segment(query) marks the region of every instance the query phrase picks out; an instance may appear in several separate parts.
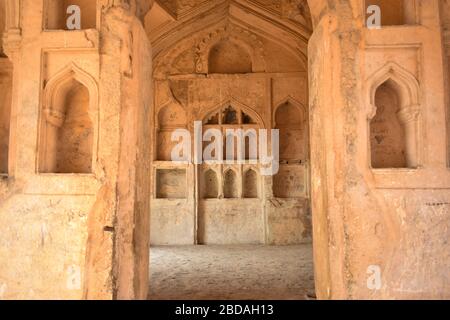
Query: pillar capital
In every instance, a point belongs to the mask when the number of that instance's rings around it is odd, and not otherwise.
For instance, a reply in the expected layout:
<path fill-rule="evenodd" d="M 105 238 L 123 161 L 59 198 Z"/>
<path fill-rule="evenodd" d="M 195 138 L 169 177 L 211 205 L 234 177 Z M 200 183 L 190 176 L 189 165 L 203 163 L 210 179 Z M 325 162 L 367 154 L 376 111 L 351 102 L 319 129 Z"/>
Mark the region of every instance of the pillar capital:
<path fill-rule="evenodd" d="M 413 106 L 408 106 L 403 108 L 397 113 L 399 117 L 399 118 L 404 124 L 416 121 L 420 113 L 420 107 L 417 105 L 411 105 Z"/>
<path fill-rule="evenodd" d="M 13 56 L 20 50 L 22 40 L 21 29 L 17 28 L 11 28 L 6 31 L 3 35 L 3 47 L 5 52 L 8 57 L 12 60 Z"/>

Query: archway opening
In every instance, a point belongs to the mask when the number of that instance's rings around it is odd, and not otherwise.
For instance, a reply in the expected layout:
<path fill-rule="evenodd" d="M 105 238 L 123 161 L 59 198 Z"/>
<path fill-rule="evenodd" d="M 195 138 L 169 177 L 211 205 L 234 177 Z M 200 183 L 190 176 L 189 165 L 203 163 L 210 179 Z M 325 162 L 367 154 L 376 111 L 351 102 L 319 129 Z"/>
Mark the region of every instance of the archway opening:
<path fill-rule="evenodd" d="M 153 118 L 155 128 L 153 168 L 154 189 L 151 200 L 150 263 L 150 276 L 149 299 L 307 299 L 315 297 L 312 249 L 312 231 L 309 177 L 308 71 L 305 65 L 307 45 L 303 37 L 297 40 L 305 46 L 301 51 L 291 47 L 286 42 L 264 37 L 275 25 L 259 32 L 236 25 L 228 21 L 201 29 L 189 36 L 158 48 L 154 60 L 155 113 Z M 175 128 L 189 132 L 192 160 L 199 156 L 209 161 L 173 163 L 170 156 L 176 142 L 170 140 Z M 163 170 L 182 170 L 184 175 L 173 176 L 165 185 L 165 190 L 186 186 L 185 197 L 160 197 L 159 182 Z M 266 174 L 262 160 L 278 147 L 275 141 L 275 129 L 279 131 L 279 161 L 273 174 Z M 311 21 L 310 17 L 298 18 L 310 10 L 295 6 L 293 14 L 282 18 L 298 24 L 304 34 L 311 26 L 301 26 L 302 21 Z M 175 36 L 168 26 L 159 36 L 165 39 Z M 152 31 L 151 38 L 158 43 L 158 31 Z"/>
<path fill-rule="evenodd" d="M 53 92 L 49 94 L 53 98 L 50 99 L 42 112 L 42 119 L 40 141 L 39 145 L 40 163 L 39 171 L 43 173 L 66 174 L 92 174 L 94 131 L 91 116 L 90 96 L 88 88 L 74 78 L 70 77 L 63 81 L 61 81 L 58 86 L 54 88 Z"/>

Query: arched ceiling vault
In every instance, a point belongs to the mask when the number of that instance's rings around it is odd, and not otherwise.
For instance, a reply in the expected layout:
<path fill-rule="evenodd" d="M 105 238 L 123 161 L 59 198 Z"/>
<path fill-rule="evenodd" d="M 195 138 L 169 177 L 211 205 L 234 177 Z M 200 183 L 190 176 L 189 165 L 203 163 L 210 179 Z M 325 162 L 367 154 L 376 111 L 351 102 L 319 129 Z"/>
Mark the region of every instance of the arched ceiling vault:
<path fill-rule="evenodd" d="M 172 48 L 185 40 L 195 36 L 205 30 L 231 24 L 238 26 L 268 40 L 276 43 L 292 53 L 300 56 L 306 63 L 307 51 L 307 43 L 312 31 L 309 17 L 303 18 L 298 18 L 298 11 L 283 11 L 282 3 L 287 0 L 210 0 L 206 1 L 200 0 L 156 0 L 151 12 L 147 15 L 146 22 L 147 33 L 152 44 L 154 59 L 169 52 Z M 293 2 L 306 3 L 306 0 L 296 0 Z"/>

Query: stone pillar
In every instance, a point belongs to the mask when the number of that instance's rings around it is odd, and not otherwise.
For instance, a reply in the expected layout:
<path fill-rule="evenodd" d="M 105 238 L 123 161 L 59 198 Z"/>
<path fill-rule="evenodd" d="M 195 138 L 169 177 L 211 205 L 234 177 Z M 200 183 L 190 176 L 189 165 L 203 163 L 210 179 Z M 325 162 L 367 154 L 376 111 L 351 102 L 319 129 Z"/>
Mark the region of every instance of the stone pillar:
<path fill-rule="evenodd" d="M 99 139 L 110 148 L 103 147 L 104 153 L 99 156 L 107 161 L 102 162 L 104 172 L 103 185 L 90 215 L 89 228 L 89 237 L 86 261 L 85 299 L 146 299 L 148 289 L 149 257 L 150 161 L 151 138 L 150 133 L 150 117 L 153 99 L 151 90 L 152 58 L 148 39 L 140 19 L 151 7 L 152 1 L 109 1 L 105 1 L 102 8 L 101 33 L 104 40 L 101 48 L 100 83 L 100 99 L 104 112 L 104 131 Z M 113 95 L 110 88 L 114 88 Z"/>
<path fill-rule="evenodd" d="M 314 32 L 309 44 L 311 167 L 313 231 L 316 287 L 318 299 L 397 299 L 446 298 L 450 293 L 444 274 L 448 273 L 449 259 L 444 253 L 449 247 L 445 241 L 448 237 L 450 190 L 448 170 L 445 166 L 444 92 L 438 2 L 434 0 L 422 0 L 420 26 L 387 26 L 377 30 L 364 29 L 363 1 L 357 0 L 338 1 L 310 1 L 314 24 Z M 396 63 L 414 76 L 420 88 L 418 106 L 407 103 L 401 113 L 408 136 L 408 163 L 412 169 L 370 169 L 369 142 L 366 101 L 370 93 L 369 77 L 390 63 Z M 413 40 L 421 44 L 420 59 L 407 56 L 413 49 L 407 47 Z M 419 158 L 421 167 L 416 169 Z M 405 44 L 405 49 L 398 45 Z"/>
<path fill-rule="evenodd" d="M 418 106 L 410 106 L 406 107 L 399 111 L 398 116 L 403 125 L 405 130 L 406 146 L 406 160 L 408 168 L 417 168 L 419 164 L 418 157 L 418 119 L 420 110 Z"/>
<path fill-rule="evenodd" d="M 316 290 L 319 299 L 347 298 L 349 296 L 348 289 L 349 276 L 346 272 L 348 261 L 348 254 L 346 246 L 348 239 L 347 227 L 348 213 L 344 208 L 345 189 L 348 184 L 354 183 L 355 176 L 352 171 L 355 160 L 356 116 L 359 106 L 359 98 L 357 94 L 359 86 L 358 80 L 360 73 L 358 66 L 360 54 L 362 20 L 360 15 L 363 11 L 361 1 L 345 0 L 331 6 L 325 1 L 310 1 L 315 26 L 313 35 L 309 43 L 310 111 L 311 161 L 311 181 Z"/>

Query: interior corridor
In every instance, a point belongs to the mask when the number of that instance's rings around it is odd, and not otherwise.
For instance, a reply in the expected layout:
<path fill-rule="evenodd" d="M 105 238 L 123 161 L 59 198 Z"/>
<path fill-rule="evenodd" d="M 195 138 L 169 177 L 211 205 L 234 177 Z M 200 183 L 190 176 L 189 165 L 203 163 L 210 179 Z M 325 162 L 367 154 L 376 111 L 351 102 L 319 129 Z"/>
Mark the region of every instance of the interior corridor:
<path fill-rule="evenodd" d="M 229 246 L 155 246 L 150 249 L 150 281 L 149 300 L 178 300 L 182 299 L 193 300 L 266 300 L 270 299 L 279 300 L 302 300 L 314 298 L 314 280 L 312 246 L 308 244 L 291 246 L 265 246 L 251 245 Z"/>

